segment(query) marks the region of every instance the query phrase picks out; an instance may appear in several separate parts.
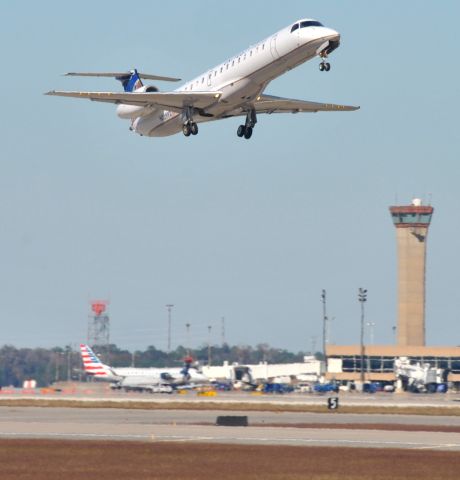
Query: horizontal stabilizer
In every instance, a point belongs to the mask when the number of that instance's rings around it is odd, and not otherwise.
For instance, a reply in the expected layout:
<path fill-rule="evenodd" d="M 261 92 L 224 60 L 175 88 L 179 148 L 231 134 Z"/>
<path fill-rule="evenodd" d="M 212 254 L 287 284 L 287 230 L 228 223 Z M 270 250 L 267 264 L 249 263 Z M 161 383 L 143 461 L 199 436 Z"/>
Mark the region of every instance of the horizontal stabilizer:
<path fill-rule="evenodd" d="M 114 78 L 128 76 L 133 72 L 126 72 L 69 72 L 64 74 L 64 76 L 94 77 L 103 77 Z M 137 72 L 139 76 L 144 79 L 153 80 L 172 82 L 177 82 L 182 79 L 172 77 L 160 76 L 156 75 Z"/>

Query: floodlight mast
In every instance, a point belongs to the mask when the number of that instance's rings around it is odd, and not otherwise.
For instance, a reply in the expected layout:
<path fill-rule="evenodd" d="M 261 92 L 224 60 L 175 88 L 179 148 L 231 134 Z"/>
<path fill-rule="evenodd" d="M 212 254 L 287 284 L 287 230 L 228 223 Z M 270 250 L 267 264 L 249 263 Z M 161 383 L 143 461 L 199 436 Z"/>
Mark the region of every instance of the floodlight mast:
<path fill-rule="evenodd" d="M 189 356 L 191 355 L 190 338 L 190 330 L 191 324 L 187 322 L 185 326 L 186 326 L 186 333 L 187 351 L 187 355 Z"/>
<path fill-rule="evenodd" d="M 172 304 L 167 304 L 166 307 L 168 311 L 168 335 L 167 352 L 170 353 L 171 351 L 171 314 L 172 308 L 175 306 Z"/>
<path fill-rule="evenodd" d="M 322 349 L 323 353 L 324 361 L 326 361 L 326 325 L 328 318 L 327 319 L 326 306 L 326 291 L 327 290 L 323 289 L 321 294 L 321 298 L 323 306 L 323 313 L 322 344 Z"/>
<path fill-rule="evenodd" d="M 365 377 L 364 370 L 364 304 L 367 300 L 367 290 L 363 288 L 359 288 L 358 295 L 358 300 L 361 305 L 361 314 L 360 349 L 361 362 L 360 369 L 360 377 L 361 383 L 363 386 Z"/>

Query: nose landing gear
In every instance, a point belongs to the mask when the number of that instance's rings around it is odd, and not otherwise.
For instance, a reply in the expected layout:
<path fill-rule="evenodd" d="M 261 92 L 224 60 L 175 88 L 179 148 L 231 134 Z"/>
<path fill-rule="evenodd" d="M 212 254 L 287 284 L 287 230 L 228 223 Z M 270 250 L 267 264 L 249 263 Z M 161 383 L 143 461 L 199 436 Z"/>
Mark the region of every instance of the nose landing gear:
<path fill-rule="evenodd" d="M 319 70 L 322 71 L 329 71 L 331 67 L 330 63 L 329 63 L 325 60 L 328 58 L 328 54 L 327 49 L 325 50 L 323 50 L 319 55 L 322 60 L 320 64 L 319 65 Z"/>

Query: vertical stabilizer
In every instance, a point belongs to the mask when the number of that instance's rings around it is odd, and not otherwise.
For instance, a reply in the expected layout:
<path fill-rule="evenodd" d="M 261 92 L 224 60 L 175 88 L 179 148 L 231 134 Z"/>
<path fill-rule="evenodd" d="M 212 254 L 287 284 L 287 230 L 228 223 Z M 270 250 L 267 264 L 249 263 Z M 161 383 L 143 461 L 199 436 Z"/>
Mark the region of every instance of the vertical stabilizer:
<path fill-rule="evenodd" d="M 122 83 L 125 92 L 132 92 L 137 90 L 143 86 L 143 85 L 138 72 L 135 68 L 125 75 L 114 77 Z"/>
<path fill-rule="evenodd" d="M 84 344 L 80 344 L 80 349 L 85 373 L 93 376 L 96 378 L 112 379 L 116 376 L 112 369 L 108 366 L 102 363 L 101 361 L 88 345 Z"/>

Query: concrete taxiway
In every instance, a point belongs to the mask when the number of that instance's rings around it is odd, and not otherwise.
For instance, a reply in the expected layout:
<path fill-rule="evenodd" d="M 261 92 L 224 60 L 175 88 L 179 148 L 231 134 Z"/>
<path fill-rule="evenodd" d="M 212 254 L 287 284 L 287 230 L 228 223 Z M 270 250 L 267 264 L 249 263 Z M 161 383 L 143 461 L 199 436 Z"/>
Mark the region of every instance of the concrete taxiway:
<path fill-rule="evenodd" d="M 460 451 L 460 434 L 448 432 L 428 432 L 396 430 L 392 431 L 357 429 L 303 428 L 289 427 L 288 423 L 336 423 L 340 421 L 346 423 L 388 423 L 390 420 L 396 424 L 441 425 L 460 425 L 459 417 L 428 417 L 392 415 L 352 415 L 252 412 L 248 414 L 250 422 L 250 427 L 219 427 L 214 425 L 218 411 L 166 411 L 111 409 L 46 408 L 24 407 L 0 407 L 0 438 L 52 438 L 148 441 L 210 442 L 215 443 L 311 446 L 335 446 L 445 450 Z"/>

